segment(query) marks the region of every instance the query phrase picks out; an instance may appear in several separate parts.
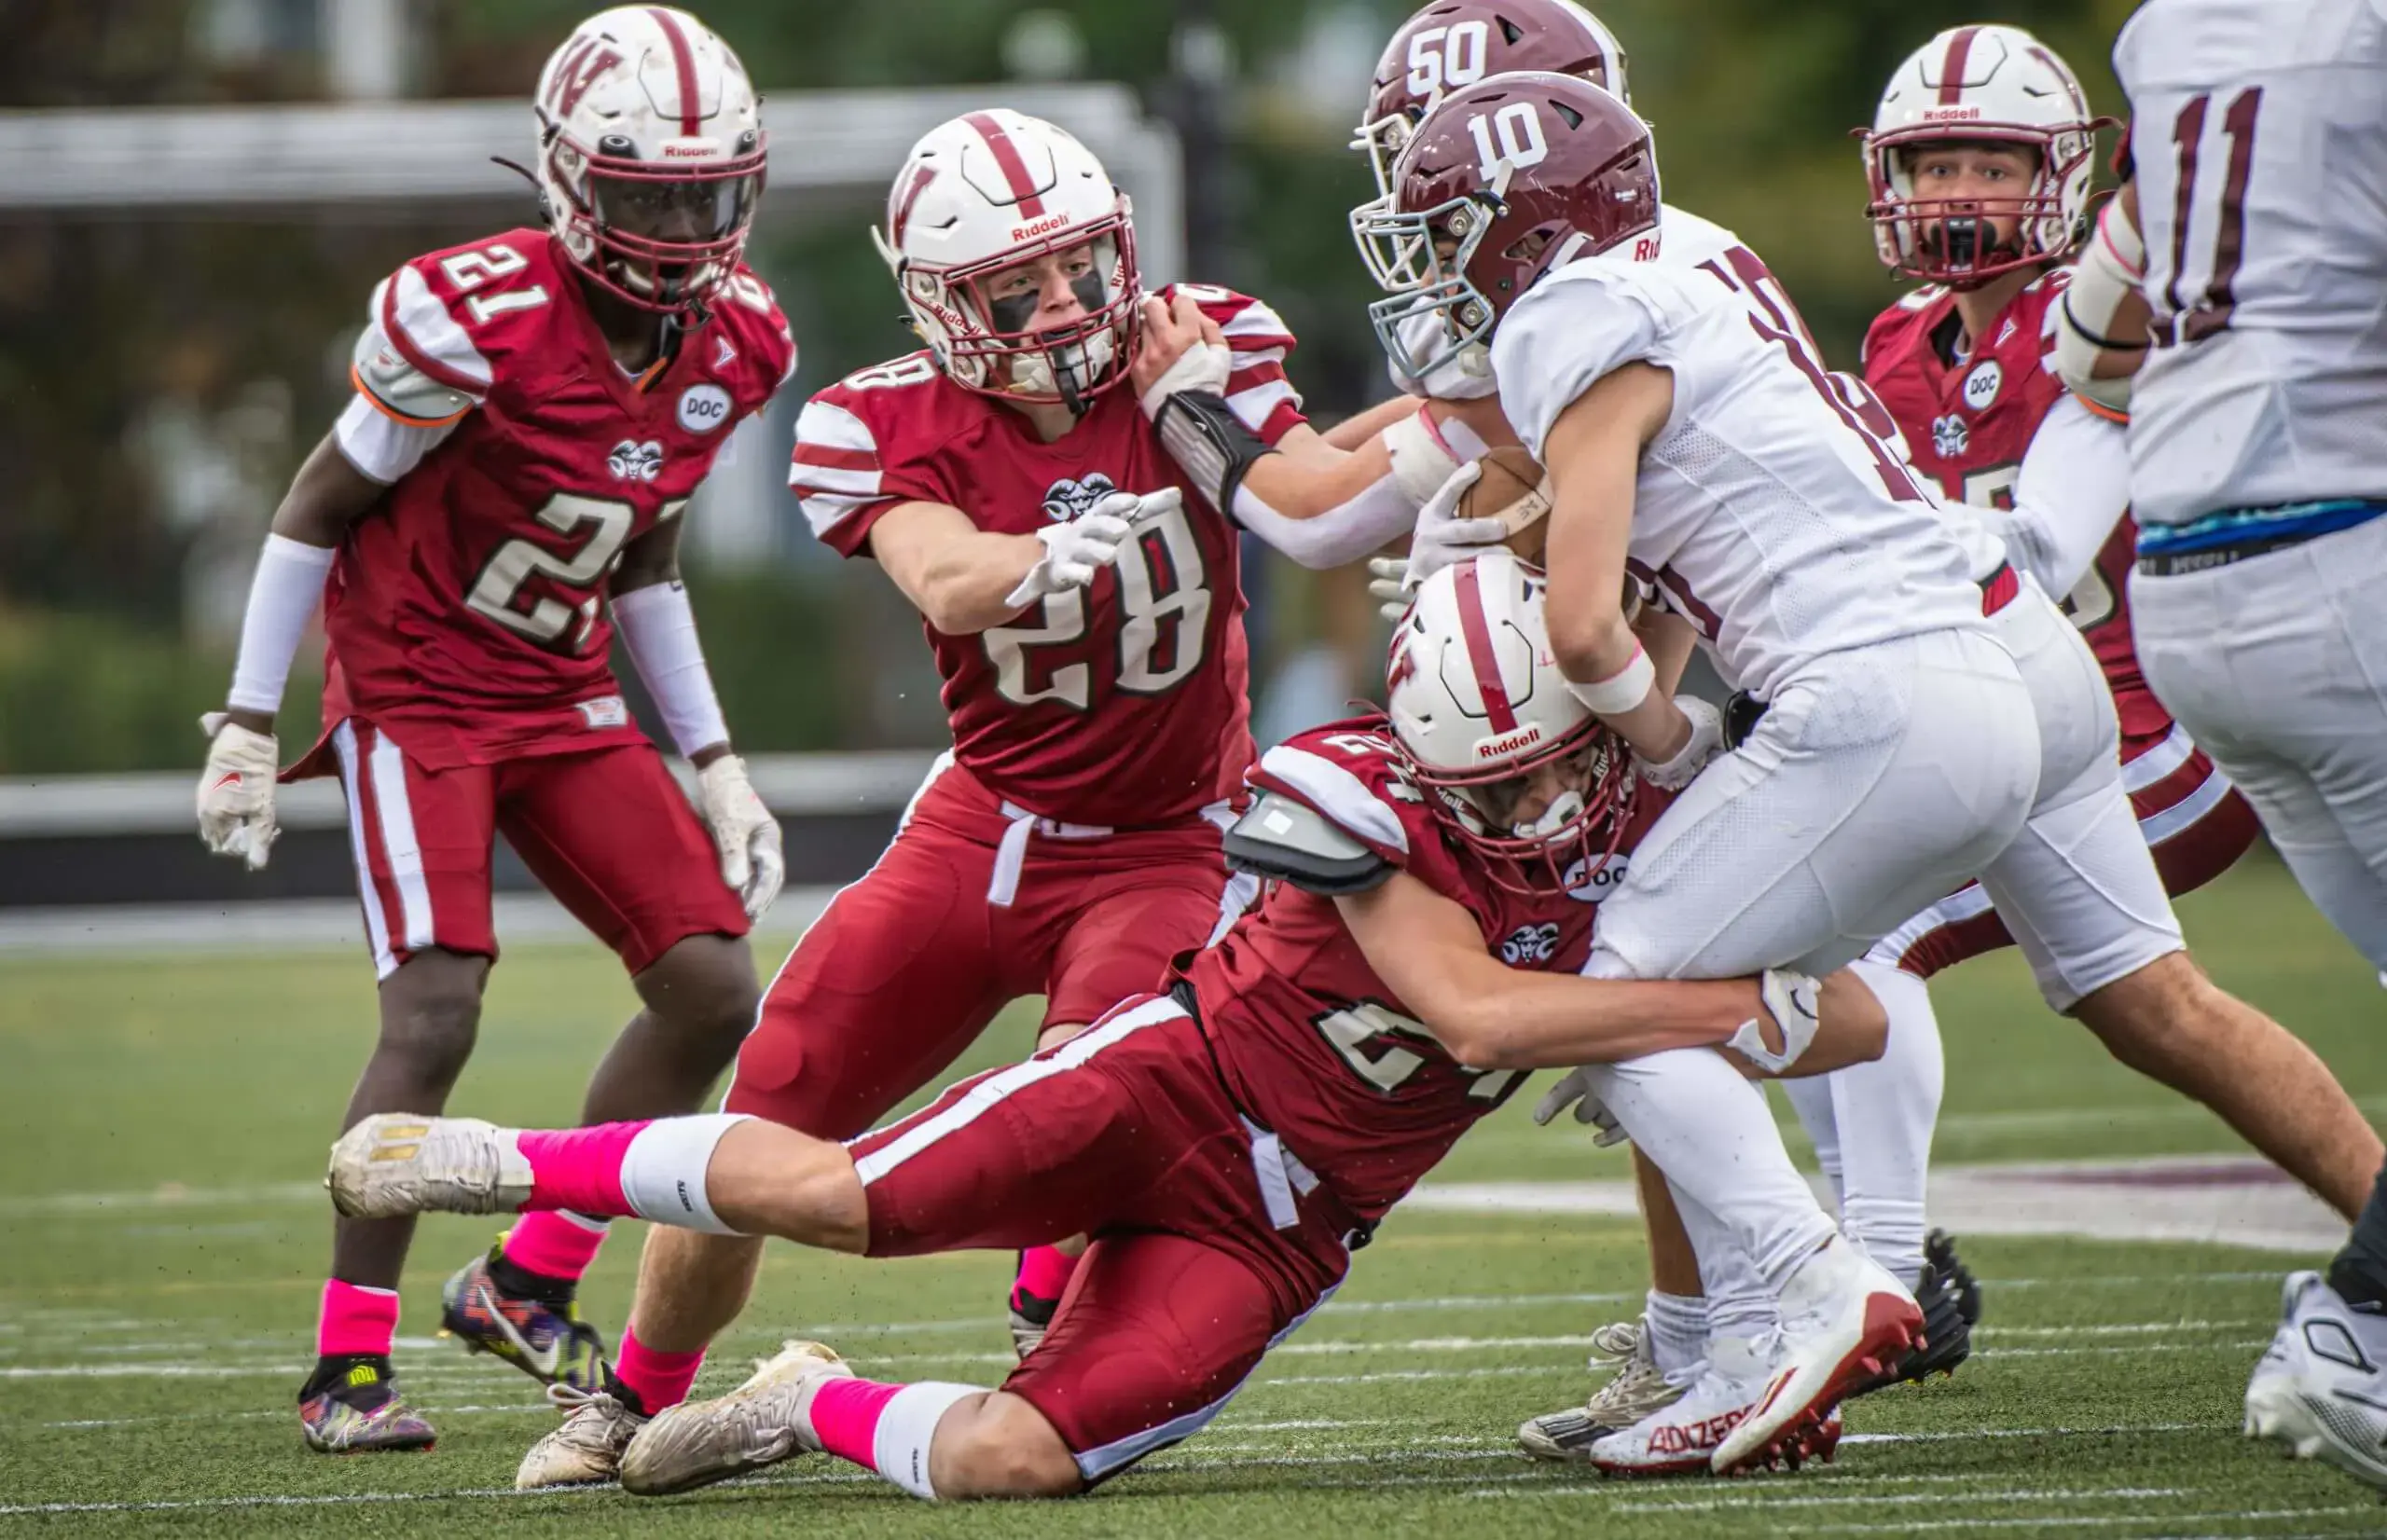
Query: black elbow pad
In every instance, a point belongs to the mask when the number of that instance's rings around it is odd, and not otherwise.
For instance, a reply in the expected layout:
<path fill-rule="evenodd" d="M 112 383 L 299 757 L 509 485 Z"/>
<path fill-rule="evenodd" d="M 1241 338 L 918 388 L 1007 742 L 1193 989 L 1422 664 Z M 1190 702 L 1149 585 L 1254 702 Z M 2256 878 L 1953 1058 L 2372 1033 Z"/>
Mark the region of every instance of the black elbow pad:
<path fill-rule="evenodd" d="M 1368 891 L 1385 883 L 1396 870 L 1392 862 L 1306 804 L 1280 794 L 1263 791 L 1224 836 L 1224 854 L 1230 868 L 1289 882 L 1304 890 L 1329 897 Z"/>

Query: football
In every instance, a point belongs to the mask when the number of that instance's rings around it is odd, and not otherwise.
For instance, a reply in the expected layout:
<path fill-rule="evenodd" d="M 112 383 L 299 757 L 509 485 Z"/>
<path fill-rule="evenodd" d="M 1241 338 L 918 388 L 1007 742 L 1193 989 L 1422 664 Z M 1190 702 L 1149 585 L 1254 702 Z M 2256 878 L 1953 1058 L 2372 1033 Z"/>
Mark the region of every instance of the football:
<path fill-rule="evenodd" d="M 1462 494 L 1456 512 L 1461 518 L 1498 518 L 1510 530 L 1502 543 L 1520 558 L 1539 564 L 1547 539 L 1545 519 L 1551 506 L 1546 474 L 1526 449 L 1519 446 L 1498 446 L 1486 450 L 1480 462 L 1483 469 L 1478 480 Z"/>

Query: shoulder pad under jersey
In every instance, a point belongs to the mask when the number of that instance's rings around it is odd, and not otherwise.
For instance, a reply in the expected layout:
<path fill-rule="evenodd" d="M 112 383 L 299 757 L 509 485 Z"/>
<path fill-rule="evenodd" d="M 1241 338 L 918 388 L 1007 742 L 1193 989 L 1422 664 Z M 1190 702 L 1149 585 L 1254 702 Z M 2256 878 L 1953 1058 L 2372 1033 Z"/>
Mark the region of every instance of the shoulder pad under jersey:
<path fill-rule="evenodd" d="M 369 322 L 359 334 L 352 355 L 353 384 L 399 420 L 427 427 L 451 420 L 476 406 L 476 398 L 421 371 L 399 351 L 377 319 Z"/>
<path fill-rule="evenodd" d="M 1231 868 L 1287 881 L 1304 890 L 1327 896 L 1368 891 L 1386 882 L 1396 870 L 1394 864 L 1319 813 L 1291 797 L 1262 791 L 1250 807 L 1223 836 L 1225 859 Z"/>

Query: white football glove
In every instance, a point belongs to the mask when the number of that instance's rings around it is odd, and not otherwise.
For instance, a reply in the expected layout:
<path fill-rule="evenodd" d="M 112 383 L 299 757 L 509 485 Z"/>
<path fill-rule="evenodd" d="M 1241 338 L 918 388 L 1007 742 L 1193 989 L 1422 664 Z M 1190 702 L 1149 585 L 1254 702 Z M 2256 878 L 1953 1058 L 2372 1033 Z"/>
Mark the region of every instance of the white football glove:
<path fill-rule="evenodd" d="M 211 743 L 195 799 L 200 837 L 211 852 L 244 859 L 250 871 L 262 870 L 268 863 L 270 845 L 279 833 L 273 803 L 279 766 L 277 738 L 231 723 L 224 712 L 209 712 L 200 719 L 200 728 L 211 736 Z"/>
<path fill-rule="evenodd" d="M 1130 522 L 1145 510 L 1158 511 L 1168 505 L 1165 499 L 1182 497 L 1174 488 L 1148 498 L 1122 491 L 1108 494 L 1074 519 L 1038 529 L 1035 536 L 1046 549 L 1005 599 L 1006 606 L 1020 609 L 1048 596 L 1089 585 L 1101 569 L 1113 564 L 1131 535 Z"/>
<path fill-rule="evenodd" d="M 1480 461 L 1458 467 L 1421 508 L 1407 558 L 1372 558 L 1370 593 L 1380 600 L 1383 615 L 1396 623 L 1403 618 L 1418 587 L 1436 571 L 1479 556 L 1484 548 L 1500 543 L 1511 531 L 1497 517 L 1462 518 L 1456 512 L 1462 496 L 1482 475 Z"/>
<path fill-rule="evenodd" d="M 1597 1129 L 1594 1145 L 1606 1148 L 1626 1141 L 1629 1136 L 1604 1103 L 1591 1089 L 1590 1069 L 1578 1067 L 1560 1079 L 1542 1098 L 1532 1114 L 1536 1124 L 1545 1126 L 1572 1106 L 1576 1121 Z"/>
<path fill-rule="evenodd" d="M 1777 1076 L 1787 1072 L 1812 1044 L 1819 1029 L 1818 1005 L 1820 983 L 1814 977 L 1788 969 L 1767 969 L 1760 975 L 1760 992 L 1764 1008 L 1779 1029 L 1785 1047 L 1777 1052 L 1767 1046 L 1760 1023 L 1753 1019 L 1743 1024 L 1725 1043 L 1767 1073 Z"/>
<path fill-rule="evenodd" d="M 760 918 L 780 893 L 785 875 L 781 829 L 752 786 L 744 761 L 735 754 L 724 754 L 697 772 L 699 812 L 719 851 L 722 879 L 738 895 L 750 920 Z"/>
<path fill-rule="evenodd" d="M 1691 733 L 1684 747 L 1663 763 L 1652 763 L 1635 752 L 1635 763 L 1640 778 L 1662 790 L 1675 791 L 1688 785 L 1710 761 L 1725 749 L 1722 716 L 1718 708 L 1695 696 L 1677 695 L 1675 703 L 1690 721 Z"/>

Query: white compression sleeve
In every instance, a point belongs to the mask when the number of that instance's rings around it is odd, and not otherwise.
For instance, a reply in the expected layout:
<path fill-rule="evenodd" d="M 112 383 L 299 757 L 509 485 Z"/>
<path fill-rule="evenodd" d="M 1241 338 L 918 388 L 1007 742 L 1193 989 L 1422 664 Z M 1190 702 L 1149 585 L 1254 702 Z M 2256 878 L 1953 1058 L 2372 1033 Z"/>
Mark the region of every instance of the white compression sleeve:
<path fill-rule="evenodd" d="M 2077 400 L 2066 396 L 2049 410 L 2033 437 L 2014 486 L 2015 507 L 2008 510 L 1975 506 L 1975 513 L 2006 543 L 2010 561 L 2032 574 L 2049 594 L 2062 599 L 2082 580 L 2130 504 L 2130 465 L 2124 427 L 2095 415 Z"/>
<path fill-rule="evenodd" d="M 683 584 L 668 581 L 614 596 L 611 610 L 640 676 L 663 716 L 675 745 L 684 756 L 730 738 L 701 648 L 691 606 Z"/>
<path fill-rule="evenodd" d="M 233 681 L 226 701 L 234 708 L 272 713 L 280 708 L 297 646 L 319 600 L 337 553 L 334 548 L 310 546 L 277 534 L 267 535 L 248 597 Z"/>
<path fill-rule="evenodd" d="M 710 1234 L 738 1234 L 721 1220 L 710 1203 L 707 1180 L 710 1163 L 719 1144 L 730 1130 L 750 1119 L 744 1114 L 707 1114 L 659 1119 L 639 1132 L 625 1152 L 619 1177 L 627 1203 L 640 1217 Z"/>
<path fill-rule="evenodd" d="M 1417 508 L 1401 491 L 1398 477 L 1389 472 L 1346 502 L 1310 518 L 1295 518 L 1280 514 L 1262 502 L 1246 482 L 1235 491 L 1233 516 L 1237 523 L 1304 567 L 1322 570 L 1356 561 L 1411 531 L 1415 522 Z"/>

